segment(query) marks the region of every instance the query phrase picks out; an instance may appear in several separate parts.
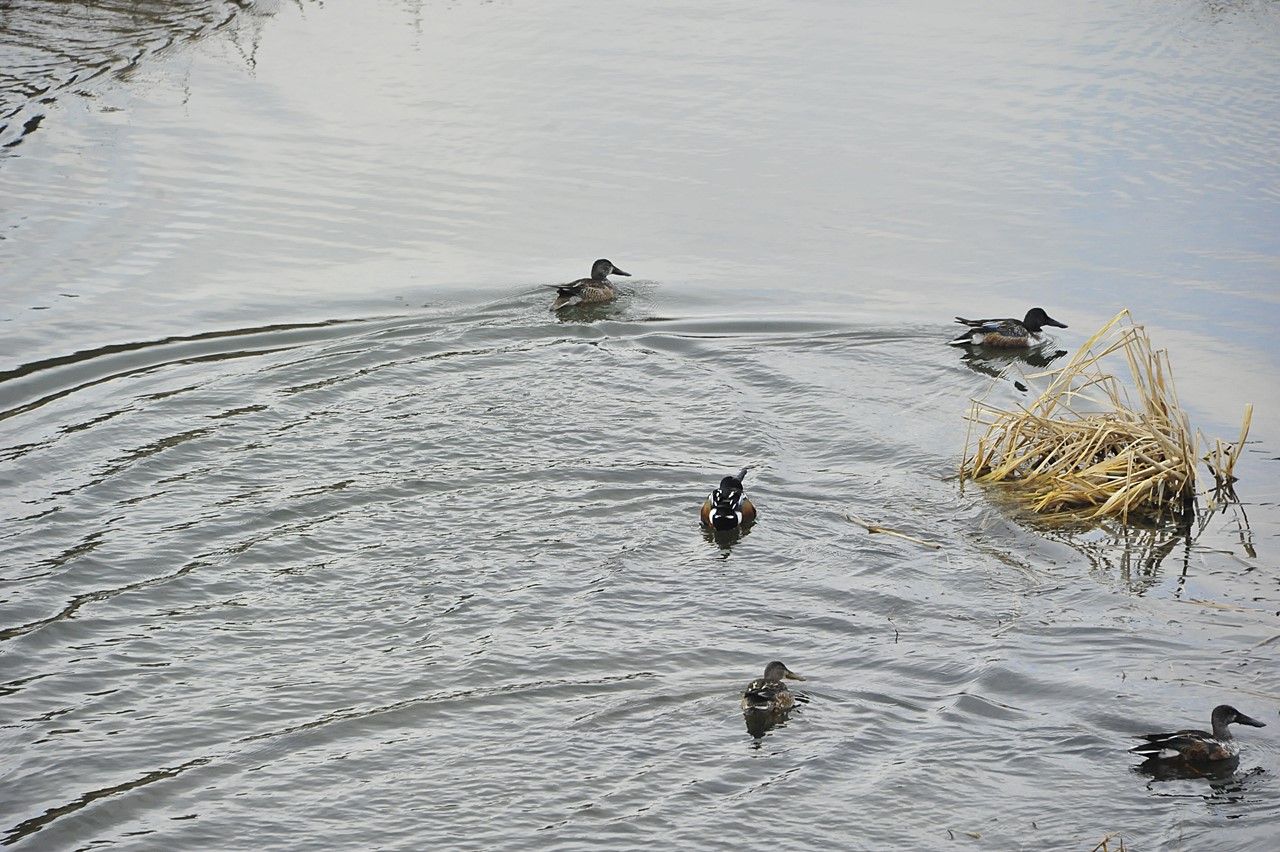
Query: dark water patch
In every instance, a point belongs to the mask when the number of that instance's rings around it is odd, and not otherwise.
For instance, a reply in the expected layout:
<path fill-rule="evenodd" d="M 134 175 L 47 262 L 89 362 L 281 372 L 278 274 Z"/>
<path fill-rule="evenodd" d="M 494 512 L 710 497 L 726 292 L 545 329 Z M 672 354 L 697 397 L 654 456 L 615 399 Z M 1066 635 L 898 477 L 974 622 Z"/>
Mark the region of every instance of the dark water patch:
<path fill-rule="evenodd" d="M 0 419 L 23 413 L 69 394 L 117 379 L 126 378 L 176 364 L 251 356 L 313 339 L 316 331 L 343 322 L 331 321 L 320 323 L 296 324 L 203 333 L 184 337 L 171 337 L 160 340 L 117 344 L 27 363 L 0 373 L 1 404 Z M 95 422 L 100 422 L 119 415 L 119 411 L 96 415 Z M 64 426 L 63 430 L 72 431 L 93 425 L 87 423 Z M 157 398 L 183 391 L 167 390 L 159 392 Z M 228 341 L 238 344 L 238 348 L 228 347 Z"/>
<path fill-rule="evenodd" d="M 251 49 L 244 56 L 251 65 L 254 33 L 271 10 L 259 3 L 221 0 L 157 0 L 138 2 L 134 0 L 85 3 L 42 0 L 18 0 L 6 4 L 4 17 L 0 24 L 0 50 L 7 58 L 0 76 L 0 147 L 13 149 L 36 130 L 59 99 L 70 93 L 91 94 L 100 77 L 127 82 L 147 59 L 180 44 L 189 44 L 217 33 Z"/>

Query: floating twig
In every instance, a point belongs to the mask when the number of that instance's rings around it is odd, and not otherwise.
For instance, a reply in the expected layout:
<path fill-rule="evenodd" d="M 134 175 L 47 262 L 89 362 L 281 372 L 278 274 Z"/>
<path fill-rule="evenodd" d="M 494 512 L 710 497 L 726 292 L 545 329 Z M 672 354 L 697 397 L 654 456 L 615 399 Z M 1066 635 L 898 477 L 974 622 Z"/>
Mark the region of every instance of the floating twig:
<path fill-rule="evenodd" d="M 935 550 L 940 549 L 942 545 L 931 542 L 878 525 L 870 524 L 848 513 L 843 513 L 843 516 L 848 520 L 864 528 L 871 533 L 881 533 L 908 540 L 913 542 Z"/>
<path fill-rule="evenodd" d="M 1276 635 L 1256 643 L 1250 647 L 1250 650 L 1255 650 L 1263 646 L 1280 639 L 1280 634 Z"/>

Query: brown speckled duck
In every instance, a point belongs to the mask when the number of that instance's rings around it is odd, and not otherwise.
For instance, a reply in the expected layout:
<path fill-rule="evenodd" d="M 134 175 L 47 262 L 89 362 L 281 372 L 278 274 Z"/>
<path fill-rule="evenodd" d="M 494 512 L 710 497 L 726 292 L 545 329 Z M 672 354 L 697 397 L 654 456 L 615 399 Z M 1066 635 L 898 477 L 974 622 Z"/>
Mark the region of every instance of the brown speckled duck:
<path fill-rule="evenodd" d="M 741 705 L 744 712 L 751 713 L 779 713 L 790 709 L 794 704 L 794 698 L 783 679 L 804 680 L 804 678 L 788 669 L 786 665 L 779 661 L 772 661 L 766 666 L 763 676 L 751 682 L 745 689 L 741 699 Z"/>
<path fill-rule="evenodd" d="M 608 259 L 598 259 L 593 263 L 591 276 L 562 285 L 557 285 L 557 296 L 549 310 L 558 311 L 571 306 L 605 302 L 613 299 L 614 293 L 612 285 L 606 276 L 613 274 L 630 277 L 630 274 L 618 268 Z"/>

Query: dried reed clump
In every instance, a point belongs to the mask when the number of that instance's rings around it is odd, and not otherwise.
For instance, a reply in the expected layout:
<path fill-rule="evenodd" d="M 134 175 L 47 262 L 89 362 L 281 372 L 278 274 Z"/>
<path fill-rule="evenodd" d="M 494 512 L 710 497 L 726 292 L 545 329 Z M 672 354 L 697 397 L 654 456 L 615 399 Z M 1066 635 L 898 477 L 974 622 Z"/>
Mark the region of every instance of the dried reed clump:
<path fill-rule="evenodd" d="M 1153 351 L 1145 330 L 1124 310 L 1086 342 L 1065 368 L 1037 375 L 1054 377 L 1042 395 L 1021 411 L 1003 411 L 981 400 L 974 402 L 961 473 L 981 483 L 1012 483 L 1037 513 L 1077 513 L 1089 517 L 1173 518 L 1190 522 L 1196 503 L 1197 441 L 1178 402 L 1166 351 Z M 1206 459 L 1220 490 L 1234 481 L 1232 470 L 1248 433 L 1249 408 L 1239 443 L 1230 446 L 1220 441 Z M 1119 352 L 1128 362 L 1135 403 L 1125 385 L 1102 367 L 1102 360 Z M 969 450 L 974 424 L 988 426 L 972 455 Z"/>

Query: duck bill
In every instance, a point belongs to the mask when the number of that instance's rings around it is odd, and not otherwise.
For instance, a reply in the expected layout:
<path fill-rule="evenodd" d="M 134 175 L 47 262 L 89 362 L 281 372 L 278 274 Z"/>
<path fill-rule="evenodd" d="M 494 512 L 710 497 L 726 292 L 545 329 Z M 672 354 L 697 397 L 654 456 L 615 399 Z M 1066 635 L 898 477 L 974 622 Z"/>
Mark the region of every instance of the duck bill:
<path fill-rule="evenodd" d="M 611 274 L 615 275 L 619 275 L 627 277 L 631 277 L 631 274 L 620 269 L 616 267 L 614 267 Z"/>
<path fill-rule="evenodd" d="M 1266 727 L 1265 723 L 1259 720 L 1246 716 L 1242 714 L 1238 714 L 1235 720 L 1236 723 L 1258 727 Z"/>
<path fill-rule="evenodd" d="M 1068 328 L 1067 324 L 1063 323 L 1051 318 L 1046 318 L 1045 323 L 1043 324 L 1064 329 Z"/>
<path fill-rule="evenodd" d="M 806 679 L 804 677 L 793 672 L 789 670 L 784 673 L 784 677 L 788 679 L 800 681 L 804 681 Z"/>

